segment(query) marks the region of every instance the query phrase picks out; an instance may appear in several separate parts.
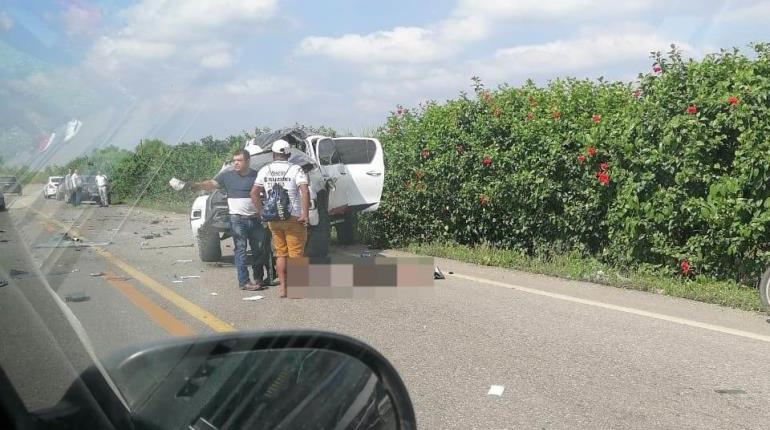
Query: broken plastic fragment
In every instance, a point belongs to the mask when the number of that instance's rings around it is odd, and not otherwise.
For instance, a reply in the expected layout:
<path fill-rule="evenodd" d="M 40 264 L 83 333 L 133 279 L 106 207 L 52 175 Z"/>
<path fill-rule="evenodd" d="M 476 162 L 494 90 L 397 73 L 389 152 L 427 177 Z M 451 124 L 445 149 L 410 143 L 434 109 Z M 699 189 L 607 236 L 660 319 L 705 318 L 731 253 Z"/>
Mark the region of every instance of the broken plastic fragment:
<path fill-rule="evenodd" d="M 492 385 L 489 390 L 488 395 L 502 396 L 502 395 L 504 391 L 505 387 L 501 385 Z"/>
<path fill-rule="evenodd" d="M 241 300 L 248 301 L 254 301 L 259 300 L 264 298 L 264 296 L 258 295 L 254 295 L 256 296 L 245 297 Z"/>

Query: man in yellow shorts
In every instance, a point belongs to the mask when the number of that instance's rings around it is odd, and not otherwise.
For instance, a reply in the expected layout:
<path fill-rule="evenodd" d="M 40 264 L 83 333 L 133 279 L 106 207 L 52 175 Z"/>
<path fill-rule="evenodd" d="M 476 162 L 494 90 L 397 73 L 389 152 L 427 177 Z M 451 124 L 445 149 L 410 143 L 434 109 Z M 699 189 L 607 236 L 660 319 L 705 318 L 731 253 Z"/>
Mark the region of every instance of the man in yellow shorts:
<path fill-rule="evenodd" d="M 250 195 L 252 200 L 263 220 L 268 221 L 276 256 L 276 268 L 280 282 L 279 297 L 285 298 L 287 294 L 286 287 L 286 275 L 287 257 L 302 257 L 307 238 L 307 226 L 309 214 L 310 198 L 307 176 L 300 166 L 288 163 L 291 151 L 289 143 L 284 140 L 277 140 L 272 144 L 273 162 L 263 167 L 258 173 Z"/>

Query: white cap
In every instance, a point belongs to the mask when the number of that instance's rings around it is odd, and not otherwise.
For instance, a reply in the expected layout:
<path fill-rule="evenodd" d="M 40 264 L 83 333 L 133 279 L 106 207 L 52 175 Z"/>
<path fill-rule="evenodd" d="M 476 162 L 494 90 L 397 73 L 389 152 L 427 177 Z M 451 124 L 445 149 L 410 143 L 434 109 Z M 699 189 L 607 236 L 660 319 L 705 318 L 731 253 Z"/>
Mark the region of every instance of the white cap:
<path fill-rule="evenodd" d="M 272 152 L 276 153 L 285 154 L 290 154 L 290 144 L 284 140 L 280 139 L 273 142 L 272 147 Z"/>

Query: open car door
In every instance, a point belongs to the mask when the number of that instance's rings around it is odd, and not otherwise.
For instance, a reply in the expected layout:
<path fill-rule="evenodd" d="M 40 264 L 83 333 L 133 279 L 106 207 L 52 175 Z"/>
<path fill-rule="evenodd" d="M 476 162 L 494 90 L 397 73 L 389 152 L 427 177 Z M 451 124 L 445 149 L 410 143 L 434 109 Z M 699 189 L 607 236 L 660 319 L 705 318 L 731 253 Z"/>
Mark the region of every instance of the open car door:
<path fill-rule="evenodd" d="M 379 207 L 384 181 L 384 158 L 381 144 L 377 139 L 358 137 L 342 137 L 333 139 L 341 161 L 350 179 L 347 195 L 349 208 L 365 212 L 375 211 Z"/>

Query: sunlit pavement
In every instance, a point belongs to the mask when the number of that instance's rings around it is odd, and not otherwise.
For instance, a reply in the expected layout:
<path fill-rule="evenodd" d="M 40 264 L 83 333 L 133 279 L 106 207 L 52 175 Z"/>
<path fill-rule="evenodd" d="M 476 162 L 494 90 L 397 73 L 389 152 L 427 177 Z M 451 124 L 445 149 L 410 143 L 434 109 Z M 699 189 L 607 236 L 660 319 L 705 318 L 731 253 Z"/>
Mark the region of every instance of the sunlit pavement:
<path fill-rule="evenodd" d="M 231 240 L 223 241 L 223 262 L 216 264 L 199 263 L 186 216 L 119 206 L 101 208 L 88 204 L 75 208 L 58 201 L 25 195 L 2 214 L 4 229 L 15 227 L 53 289 L 62 299 L 84 297 L 88 300 L 66 302 L 85 329 L 98 355 L 104 356 L 129 345 L 172 336 L 215 333 L 220 331 L 286 328 L 309 328 L 339 332 L 361 339 L 378 349 L 395 365 L 409 388 L 421 428 L 766 428 L 770 394 L 770 330 L 766 316 L 655 295 L 441 260 L 437 262 L 448 278 L 436 282 L 433 298 L 278 300 L 274 288 L 259 293 L 238 291 L 232 260 Z M 357 255 L 363 247 L 334 248 L 337 255 Z M 505 386 L 502 396 L 487 395 L 491 385 Z M 254 294 L 266 296 L 260 301 L 243 301 Z"/>

